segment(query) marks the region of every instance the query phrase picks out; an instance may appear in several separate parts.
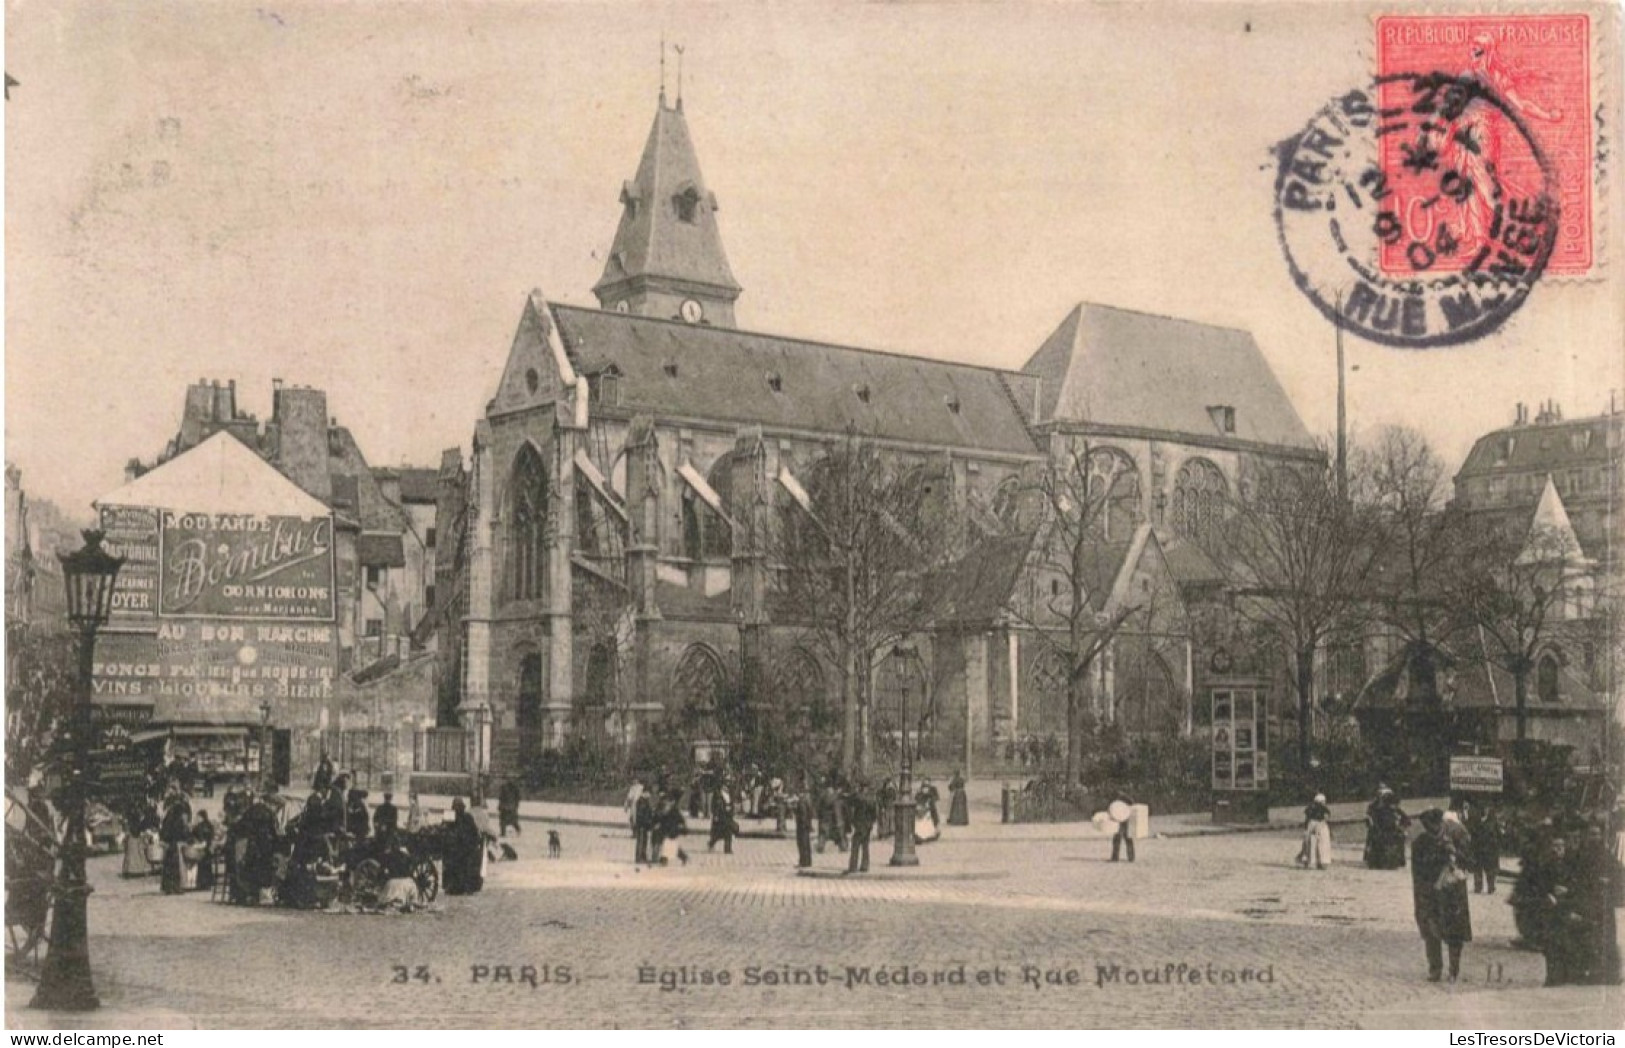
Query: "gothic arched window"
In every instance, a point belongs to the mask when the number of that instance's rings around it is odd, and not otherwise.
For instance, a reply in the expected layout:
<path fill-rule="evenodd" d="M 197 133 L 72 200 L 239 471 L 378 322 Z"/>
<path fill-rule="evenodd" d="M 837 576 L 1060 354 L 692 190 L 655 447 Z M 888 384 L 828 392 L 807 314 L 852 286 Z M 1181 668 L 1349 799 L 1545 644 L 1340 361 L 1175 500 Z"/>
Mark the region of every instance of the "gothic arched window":
<path fill-rule="evenodd" d="M 1116 722 L 1130 735 L 1155 735 L 1170 734 L 1178 730 L 1182 721 L 1182 701 L 1172 673 L 1163 657 L 1143 643 L 1129 644 L 1115 661 L 1114 696 L 1113 708 Z"/>
<path fill-rule="evenodd" d="M 1033 662 L 1029 677 L 1029 688 L 1022 694 L 1019 709 L 1018 731 L 1022 734 L 1055 734 L 1064 735 L 1067 730 L 1067 714 L 1069 667 L 1067 658 L 1057 649 L 1045 648 Z"/>
<path fill-rule="evenodd" d="M 694 643 L 686 649 L 673 674 L 672 691 L 678 700 L 678 709 L 691 738 L 716 740 L 722 737 L 719 714 L 726 712 L 729 694 L 729 678 L 721 657 L 711 647 Z"/>
<path fill-rule="evenodd" d="M 1114 448 L 1102 448 L 1090 452 L 1087 462 L 1089 506 L 1086 511 L 1092 518 L 1095 529 L 1108 541 L 1123 541 L 1131 537 L 1140 517 L 1141 490 L 1139 472 L 1134 462 L 1126 453 Z"/>
<path fill-rule="evenodd" d="M 1228 495 L 1228 485 L 1222 473 L 1215 464 L 1205 458 L 1193 458 L 1183 464 L 1177 473 L 1173 502 L 1173 527 L 1178 534 L 1194 541 L 1210 536 L 1222 516 L 1224 501 Z"/>
<path fill-rule="evenodd" d="M 1540 658 L 1537 667 L 1537 694 L 1540 701 L 1548 703 L 1560 702 L 1559 679 L 1560 664 L 1555 655 L 1548 653 Z"/>
<path fill-rule="evenodd" d="M 773 680 L 774 701 L 780 705 L 793 725 L 815 734 L 826 734 L 840 731 L 839 711 L 826 692 L 824 673 L 816 658 L 805 649 L 797 648 L 792 651 L 777 665 Z"/>
<path fill-rule="evenodd" d="M 533 446 L 527 443 L 520 450 L 515 460 L 510 481 L 508 539 L 508 585 L 510 596 L 518 600 L 537 599 L 544 595 L 549 505 L 549 488 L 545 465 Z"/>

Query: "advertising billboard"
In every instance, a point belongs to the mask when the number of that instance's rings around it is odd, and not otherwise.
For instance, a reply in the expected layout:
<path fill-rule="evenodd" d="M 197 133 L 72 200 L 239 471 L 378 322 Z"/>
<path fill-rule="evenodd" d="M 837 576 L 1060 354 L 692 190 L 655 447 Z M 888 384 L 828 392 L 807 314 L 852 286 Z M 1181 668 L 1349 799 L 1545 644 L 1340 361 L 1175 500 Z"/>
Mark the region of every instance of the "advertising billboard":
<path fill-rule="evenodd" d="M 253 705 L 272 698 L 322 700 L 331 699 L 336 661 L 336 630 L 333 626 L 189 621 L 161 623 L 155 633 L 107 634 L 98 640 L 93 667 L 93 695 L 97 703 L 143 699 L 161 703 L 160 720 L 184 710 L 217 709 L 219 700 L 238 700 L 237 705 Z"/>
<path fill-rule="evenodd" d="M 335 621 L 335 559 L 332 518 L 163 511 L 160 536 L 158 613 L 160 617 L 325 622 Z"/>
<path fill-rule="evenodd" d="M 115 580 L 109 623 L 114 628 L 122 624 L 149 625 L 156 620 L 160 547 L 159 510 L 140 507 L 103 506 L 100 511 L 99 527 L 105 532 L 104 547 L 110 554 L 123 557 L 125 562 Z"/>
<path fill-rule="evenodd" d="M 1269 781 L 1269 771 L 1267 739 L 1267 706 L 1264 691 L 1250 687 L 1226 686 L 1213 689 L 1211 693 L 1212 713 L 1213 789 L 1255 791 L 1265 789 Z"/>

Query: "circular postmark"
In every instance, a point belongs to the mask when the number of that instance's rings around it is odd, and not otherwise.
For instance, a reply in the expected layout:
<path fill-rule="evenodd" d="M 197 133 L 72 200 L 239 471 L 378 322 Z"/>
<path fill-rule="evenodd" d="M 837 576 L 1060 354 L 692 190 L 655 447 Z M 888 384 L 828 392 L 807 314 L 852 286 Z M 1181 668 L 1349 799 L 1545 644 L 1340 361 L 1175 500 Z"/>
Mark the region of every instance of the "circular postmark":
<path fill-rule="evenodd" d="M 1392 346 L 1418 348 L 1462 344 L 1492 333 L 1521 306 L 1540 277 L 1553 250 L 1559 226 L 1557 178 L 1517 112 L 1477 79 L 1435 73 L 1382 76 L 1367 89 L 1350 92 L 1326 104 L 1301 132 L 1279 145 L 1274 207 L 1278 234 L 1294 282 L 1329 320 L 1372 341 Z"/>

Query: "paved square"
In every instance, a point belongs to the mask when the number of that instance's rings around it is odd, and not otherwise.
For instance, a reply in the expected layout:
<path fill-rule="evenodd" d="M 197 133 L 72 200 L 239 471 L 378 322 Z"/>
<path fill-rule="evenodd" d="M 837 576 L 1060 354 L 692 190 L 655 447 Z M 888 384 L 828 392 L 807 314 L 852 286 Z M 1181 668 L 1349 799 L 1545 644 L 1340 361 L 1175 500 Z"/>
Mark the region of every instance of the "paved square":
<path fill-rule="evenodd" d="M 973 827 L 921 848 L 920 868 L 843 878 L 844 857 L 823 854 L 811 876 L 794 871 L 794 841 L 744 839 L 732 856 L 706 853 L 702 836 L 684 839 L 693 859 L 686 867 L 635 870 L 626 833 L 602 827 L 563 826 L 564 859 L 542 859 L 542 826 L 529 822 L 518 862 L 492 865 L 483 894 L 441 900 L 431 912 L 408 916 L 368 916 L 235 908 L 210 903 L 204 894 L 165 898 L 154 881 L 122 881 L 113 858 L 93 862 L 93 959 L 109 1022 L 209 1027 L 505 1027 L 700 1026 L 1351 1027 L 1376 1010 L 1422 1025 L 1449 1025 L 1445 1012 L 1540 986 L 1542 959 L 1509 948 L 1513 924 L 1505 894 L 1473 897 L 1474 943 L 1468 947 L 1461 985 L 1430 986 L 1411 914 L 1409 871 L 1369 872 L 1346 846 L 1329 872 L 1306 872 L 1293 865 L 1296 836 L 1278 832 L 1147 840 L 1136 864 L 1107 862 L 1108 844 L 1078 827 L 1057 827 L 1052 839 L 1009 841 Z M 13 979 L 7 998 L 13 1024 L 41 1024 L 44 1017 L 21 1010 L 31 986 Z M 876 845 L 877 864 L 890 855 L 889 844 Z"/>

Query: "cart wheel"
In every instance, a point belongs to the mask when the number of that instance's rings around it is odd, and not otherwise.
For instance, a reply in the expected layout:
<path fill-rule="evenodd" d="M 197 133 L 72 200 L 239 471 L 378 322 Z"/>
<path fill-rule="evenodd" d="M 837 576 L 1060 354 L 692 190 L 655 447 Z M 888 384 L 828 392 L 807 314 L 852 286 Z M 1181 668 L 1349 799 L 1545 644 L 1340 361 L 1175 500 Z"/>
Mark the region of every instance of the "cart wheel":
<path fill-rule="evenodd" d="M 433 860 L 424 859 L 419 861 L 414 870 L 413 877 L 424 903 L 431 903 L 437 898 L 440 886 L 440 879 L 439 872 Z"/>
<path fill-rule="evenodd" d="M 356 865 L 351 876 L 352 895 L 355 903 L 364 908 L 376 908 L 380 903 L 385 885 L 384 871 L 380 863 L 374 859 L 366 859 Z"/>

